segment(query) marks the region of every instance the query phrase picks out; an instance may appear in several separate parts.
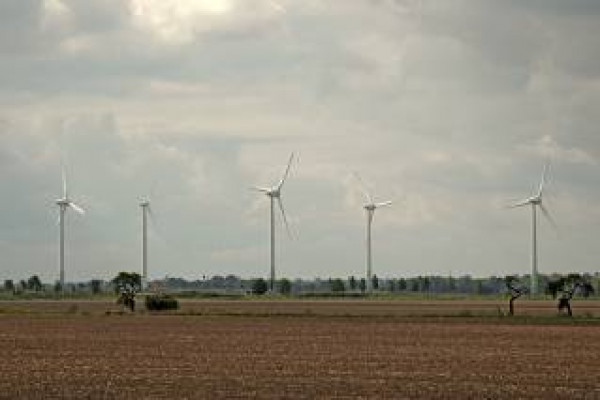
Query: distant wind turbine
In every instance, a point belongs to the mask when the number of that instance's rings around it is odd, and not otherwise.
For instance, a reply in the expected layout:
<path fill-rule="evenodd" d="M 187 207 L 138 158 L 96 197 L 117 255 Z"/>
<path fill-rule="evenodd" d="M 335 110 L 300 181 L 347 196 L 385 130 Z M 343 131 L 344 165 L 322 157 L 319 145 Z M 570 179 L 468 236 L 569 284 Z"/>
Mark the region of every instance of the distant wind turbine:
<path fill-rule="evenodd" d="M 68 208 L 71 208 L 78 213 L 83 215 L 85 212 L 81 207 L 76 204 L 69 198 L 66 174 L 64 168 L 62 172 L 63 194 L 63 198 L 56 200 L 56 203 L 59 207 L 59 224 L 60 228 L 59 239 L 59 270 L 61 290 L 64 292 L 65 284 L 64 253 L 65 229 L 65 215 Z"/>
<path fill-rule="evenodd" d="M 269 187 L 253 187 L 253 189 L 262 193 L 269 197 L 270 201 L 270 262 L 271 266 L 270 271 L 270 291 L 274 293 L 275 275 L 275 219 L 274 202 L 276 199 L 280 210 L 283 221 L 289 236 L 291 235 L 285 212 L 281 198 L 281 190 L 288 176 L 292 162 L 294 157 L 294 153 L 291 153 L 287 166 L 283 175 L 279 182 L 275 186 Z"/>
<path fill-rule="evenodd" d="M 532 213 L 532 235 L 531 272 L 530 293 L 533 298 L 537 294 L 538 278 L 538 263 L 537 240 L 537 206 L 555 229 L 556 225 L 548 210 L 544 205 L 542 200 L 544 187 L 546 182 L 548 167 L 547 163 L 544 168 L 538 188 L 537 193 L 530 197 L 509 206 L 509 208 L 516 208 L 531 205 Z"/>
<path fill-rule="evenodd" d="M 374 215 L 377 208 L 382 207 L 390 206 L 393 201 L 388 201 L 375 203 L 359 175 L 356 172 L 354 175 L 358 181 L 367 203 L 362 206 L 365 209 L 367 217 L 367 229 L 366 236 L 367 234 L 366 243 L 367 251 L 366 260 L 367 264 L 366 279 L 366 283 L 367 293 L 372 293 L 372 234 L 371 234 Z"/>
<path fill-rule="evenodd" d="M 148 216 L 153 214 L 150 207 L 150 202 L 148 198 L 141 200 L 140 205 L 142 212 L 142 267 L 141 282 L 142 290 L 145 290 L 147 286 L 148 276 L 148 249 L 147 232 L 147 228 Z"/>

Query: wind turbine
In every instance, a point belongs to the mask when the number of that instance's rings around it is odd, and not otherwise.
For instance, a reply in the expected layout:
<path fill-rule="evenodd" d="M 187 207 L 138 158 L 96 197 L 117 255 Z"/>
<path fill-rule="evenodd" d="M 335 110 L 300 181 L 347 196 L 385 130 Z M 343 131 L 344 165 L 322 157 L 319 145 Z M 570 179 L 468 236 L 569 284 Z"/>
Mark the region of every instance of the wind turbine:
<path fill-rule="evenodd" d="M 537 206 L 552 225 L 553 227 L 557 227 L 551 215 L 543 203 L 543 192 L 546 181 L 548 168 L 548 164 L 546 164 L 543 171 L 537 192 L 532 196 L 529 197 L 509 206 L 509 208 L 516 208 L 531 205 L 532 213 L 532 235 L 531 272 L 530 293 L 533 298 L 537 294 L 538 274 L 538 263 L 537 240 Z"/>
<path fill-rule="evenodd" d="M 379 203 L 374 202 L 372 196 L 371 196 L 359 175 L 356 173 L 354 174 L 360 185 L 363 193 L 367 202 L 363 207 L 365 209 L 367 217 L 366 245 L 367 249 L 366 261 L 367 265 L 366 282 L 367 293 L 372 294 L 372 224 L 375 212 L 377 208 L 389 206 L 392 204 L 392 201 L 378 202 Z"/>
<path fill-rule="evenodd" d="M 66 174 L 63 168 L 62 174 L 63 192 L 63 198 L 56 200 L 56 203 L 59 207 L 59 231 L 60 229 L 59 238 L 59 271 L 61 289 L 64 293 L 65 283 L 64 254 L 65 246 L 64 247 L 65 233 L 65 215 L 68 208 L 71 208 L 78 213 L 83 215 L 85 212 L 81 207 L 76 204 L 69 198 Z"/>
<path fill-rule="evenodd" d="M 282 217 L 285 226 L 289 236 L 291 236 L 286 216 L 281 198 L 281 190 L 288 176 L 291 165 L 294 157 L 294 153 L 291 153 L 287 166 L 283 175 L 277 184 L 271 187 L 254 187 L 254 189 L 265 194 L 270 200 L 270 291 L 274 293 L 275 273 L 275 207 L 274 202 L 277 201 Z"/>
<path fill-rule="evenodd" d="M 147 229 L 148 215 L 152 214 L 150 206 L 150 202 L 147 198 L 142 200 L 139 204 L 141 208 L 142 212 L 142 263 L 141 286 L 142 290 L 146 290 L 148 275 L 148 262 Z"/>

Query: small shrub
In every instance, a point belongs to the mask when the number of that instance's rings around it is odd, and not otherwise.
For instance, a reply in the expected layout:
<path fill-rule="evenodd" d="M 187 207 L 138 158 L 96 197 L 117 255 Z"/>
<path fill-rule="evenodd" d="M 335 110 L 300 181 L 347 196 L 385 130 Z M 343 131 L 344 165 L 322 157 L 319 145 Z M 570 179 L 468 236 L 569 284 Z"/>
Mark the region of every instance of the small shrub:
<path fill-rule="evenodd" d="M 252 284 L 252 293 L 258 295 L 263 295 L 269 290 L 267 281 L 262 278 L 257 278 L 259 279 L 254 280 Z"/>
<path fill-rule="evenodd" d="M 150 311 L 175 310 L 179 308 L 179 304 L 177 300 L 173 297 L 165 294 L 159 294 L 155 295 L 150 295 L 146 296 L 145 303 L 146 309 Z"/>

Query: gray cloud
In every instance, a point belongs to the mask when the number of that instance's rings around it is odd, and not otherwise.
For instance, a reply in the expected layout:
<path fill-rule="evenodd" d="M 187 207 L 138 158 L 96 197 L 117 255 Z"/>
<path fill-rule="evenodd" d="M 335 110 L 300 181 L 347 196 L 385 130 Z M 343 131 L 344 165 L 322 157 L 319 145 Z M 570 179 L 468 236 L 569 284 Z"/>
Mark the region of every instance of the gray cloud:
<path fill-rule="evenodd" d="M 69 278 L 109 277 L 119 270 L 138 268 L 139 198 L 152 195 L 156 218 L 151 248 L 153 277 L 235 273 L 250 277 L 267 274 L 267 201 L 247 188 L 276 181 L 291 150 L 301 154 L 283 196 L 298 238 L 288 241 L 280 231 L 281 274 L 293 277 L 363 274 L 363 217 L 361 196 L 349 173 L 358 170 L 381 199 L 394 198 L 394 207 L 379 212 L 375 221 L 376 272 L 384 276 L 435 273 L 501 274 L 528 271 L 529 218 L 525 210 L 503 210 L 504 204 L 533 192 L 546 159 L 553 159 L 548 201 L 561 227 L 558 238 L 545 224 L 541 228 L 541 271 L 595 270 L 594 230 L 600 218 L 597 199 L 600 140 L 596 132 L 600 95 L 597 72 L 598 8 L 594 2 L 359 1 L 333 5 L 323 1 L 232 1 L 215 2 L 149 1 L 144 13 L 130 1 L 4 1 L 0 15 L 0 183 L 10 195 L 0 198 L 0 250 L 4 256 L 1 272 L 14 278 L 38 273 L 48 280 L 56 278 L 56 231 L 53 201 L 60 193 L 60 162 L 67 165 L 73 194 L 90 212 L 83 218 L 69 214 Z"/>

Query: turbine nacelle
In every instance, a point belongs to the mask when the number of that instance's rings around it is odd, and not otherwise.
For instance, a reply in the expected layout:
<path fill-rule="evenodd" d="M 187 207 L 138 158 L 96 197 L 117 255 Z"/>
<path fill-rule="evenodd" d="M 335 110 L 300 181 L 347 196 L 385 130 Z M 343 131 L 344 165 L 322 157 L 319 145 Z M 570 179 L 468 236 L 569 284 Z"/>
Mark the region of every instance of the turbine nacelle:
<path fill-rule="evenodd" d="M 85 214 L 85 210 L 70 200 L 68 199 L 57 199 L 55 203 L 60 207 L 65 209 L 70 207 L 78 213 L 82 215 Z"/>
<path fill-rule="evenodd" d="M 389 206 L 392 204 L 392 201 L 384 201 L 386 202 L 373 203 L 367 204 L 362 207 L 365 209 L 365 210 L 374 212 L 377 208 Z"/>
<path fill-rule="evenodd" d="M 76 204 L 69 198 L 68 193 L 68 189 L 66 173 L 63 167 L 62 174 L 63 192 L 63 196 L 61 199 L 57 199 L 55 202 L 59 207 L 64 208 L 70 207 L 80 214 L 85 214 L 85 210 Z"/>
<path fill-rule="evenodd" d="M 529 199 L 529 203 L 535 205 L 540 205 L 542 204 L 542 200 L 541 196 L 537 196 Z"/>
<path fill-rule="evenodd" d="M 281 194 L 281 193 L 280 189 L 276 188 L 274 188 L 270 190 L 265 194 L 268 196 L 275 198 L 280 198 Z"/>

